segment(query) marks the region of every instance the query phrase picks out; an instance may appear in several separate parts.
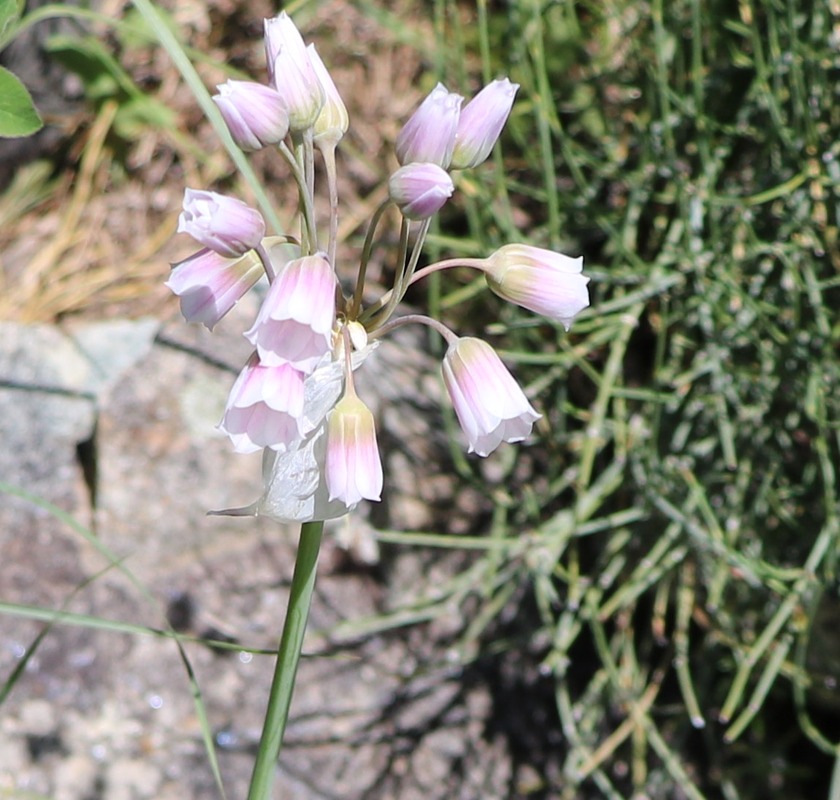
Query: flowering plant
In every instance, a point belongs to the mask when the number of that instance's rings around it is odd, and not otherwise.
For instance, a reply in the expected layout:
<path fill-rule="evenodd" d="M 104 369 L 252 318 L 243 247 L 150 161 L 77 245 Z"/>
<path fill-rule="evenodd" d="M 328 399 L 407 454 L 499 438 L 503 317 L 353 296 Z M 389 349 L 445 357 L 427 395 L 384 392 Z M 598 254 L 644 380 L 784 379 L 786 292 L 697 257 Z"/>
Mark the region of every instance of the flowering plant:
<path fill-rule="evenodd" d="M 264 451 L 264 484 L 261 496 L 249 506 L 215 513 L 263 515 L 280 521 L 303 523 L 289 612 L 278 657 L 278 669 L 249 798 L 267 796 L 271 772 L 281 741 L 303 635 L 299 619 L 306 619 L 323 521 L 344 515 L 362 499 L 379 501 L 384 486 L 373 416 L 355 392 L 356 375 L 381 338 L 401 325 L 420 322 L 438 331 L 449 345 L 442 366 L 444 382 L 471 451 L 485 457 L 502 443 L 525 440 L 539 416 L 491 346 L 478 338 L 458 336 L 440 321 L 421 314 L 397 315 L 399 305 L 410 285 L 437 270 L 464 265 L 482 271 L 495 295 L 568 326 L 590 300 L 581 260 L 523 244 L 504 246 L 489 257 L 448 259 L 417 269 L 432 217 L 449 201 L 456 187 L 450 172 L 477 167 L 487 159 L 510 113 L 518 86 L 506 78 L 489 83 L 462 109 L 463 98 L 439 83 L 404 125 L 394 144 L 399 165 L 388 181 L 388 196 L 370 220 L 352 293 L 345 294 L 336 276 L 338 201 L 335 149 L 348 129 L 348 115 L 336 87 L 313 45 L 307 46 L 286 12 L 264 23 L 269 84 L 229 80 L 214 98 L 235 142 L 247 152 L 274 145 L 298 185 L 300 232 L 267 236 L 263 216 L 238 199 L 187 188 L 178 230 L 192 236 L 203 249 L 174 266 L 168 285 L 179 297 L 184 318 L 213 327 L 264 274 L 270 285 L 247 338 L 255 349 L 231 390 L 220 426 L 238 452 Z M 377 229 L 389 206 L 396 206 L 402 217 L 393 284 L 381 297 L 369 298 L 365 279 Z M 330 209 L 326 233 L 315 216 L 315 150 L 323 159 Z M 293 609 L 298 623 L 290 624 Z"/>

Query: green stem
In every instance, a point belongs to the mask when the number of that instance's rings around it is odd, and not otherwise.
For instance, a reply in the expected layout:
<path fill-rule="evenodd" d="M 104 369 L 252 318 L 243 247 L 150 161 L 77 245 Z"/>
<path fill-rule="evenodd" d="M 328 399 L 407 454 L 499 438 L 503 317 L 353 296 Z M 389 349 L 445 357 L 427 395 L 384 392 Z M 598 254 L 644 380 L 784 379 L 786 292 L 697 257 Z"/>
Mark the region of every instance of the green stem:
<path fill-rule="evenodd" d="M 316 568 L 323 528 L 323 521 L 305 522 L 302 526 L 284 627 L 279 647 L 265 720 L 249 788 L 247 800 L 271 800 L 271 790 L 289 711 L 315 582 Z"/>

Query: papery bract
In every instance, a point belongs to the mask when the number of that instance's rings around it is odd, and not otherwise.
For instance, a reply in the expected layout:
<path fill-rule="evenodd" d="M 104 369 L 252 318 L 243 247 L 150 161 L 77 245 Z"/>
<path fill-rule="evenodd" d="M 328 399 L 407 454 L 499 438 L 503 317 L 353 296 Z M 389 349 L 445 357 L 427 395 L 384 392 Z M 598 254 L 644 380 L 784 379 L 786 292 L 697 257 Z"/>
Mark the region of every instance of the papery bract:
<path fill-rule="evenodd" d="M 445 169 L 449 167 L 452 157 L 461 106 L 463 99 L 460 95 L 450 92 L 439 82 L 405 124 L 398 135 L 395 148 L 399 163 L 403 166 L 414 162 L 434 163 Z"/>
<path fill-rule="evenodd" d="M 306 373 L 310 373 L 330 350 L 332 331 L 335 321 L 336 278 L 332 267 L 323 253 L 290 261 L 283 267 L 270 287 L 254 324 L 245 335 L 257 349 L 261 362 L 268 366 L 288 363 Z"/>
<path fill-rule="evenodd" d="M 454 191 L 454 184 L 446 171 L 437 165 L 429 163 L 411 163 L 400 168 L 389 178 L 389 196 L 408 220 L 424 220 L 432 216 L 443 206 Z"/>
<path fill-rule="evenodd" d="M 283 451 L 299 438 L 301 433 L 299 421 L 303 413 L 304 399 L 304 375 L 288 364 L 270 367 L 261 365 L 255 353 L 241 372 L 231 390 L 219 428 L 231 438 L 235 450 L 242 453 L 254 452 L 264 447 Z"/>
<path fill-rule="evenodd" d="M 261 215 L 242 201 L 210 191 L 188 189 L 185 192 L 182 212 L 179 218 L 177 232 L 189 234 L 201 244 L 221 255 L 230 258 L 238 258 L 248 251 L 258 246 L 265 234 L 265 224 Z"/>
<path fill-rule="evenodd" d="M 342 516 L 349 511 L 348 506 L 338 500 L 330 500 L 325 475 L 327 436 L 327 416 L 342 394 L 345 367 L 343 361 L 327 360 L 304 380 L 304 410 L 298 422 L 302 434 L 282 452 L 265 450 L 263 460 L 263 475 L 264 489 L 261 498 L 249 506 L 224 510 L 213 513 L 235 516 L 252 515 L 265 516 L 280 522 L 301 522 L 332 519 Z M 380 343 L 375 340 L 362 350 L 351 353 L 352 369 L 357 370 Z"/>
<path fill-rule="evenodd" d="M 325 101 L 314 124 L 314 141 L 317 145 L 335 147 L 349 128 L 349 118 L 346 108 L 329 72 L 320 57 L 314 45 L 310 44 L 307 48 L 310 62 L 319 81 L 324 91 Z"/>
<path fill-rule="evenodd" d="M 449 346 L 442 365 L 444 381 L 460 424 L 467 437 L 470 451 L 485 457 L 503 442 L 515 442 L 523 440 L 530 434 L 533 424 L 540 416 L 530 404 L 518 384 L 492 347 L 482 340 L 471 337 L 461 337 Z"/>
<path fill-rule="evenodd" d="M 486 86 L 461 110 L 455 140 L 451 164 L 452 169 L 473 168 L 486 160 L 499 137 L 510 113 L 518 86 L 505 78 L 491 82 Z"/>
<path fill-rule="evenodd" d="M 275 89 L 255 82 L 230 80 L 217 86 L 219 93 L 212 98 L 218 107 L 234 140 L 243 150 L 256 151 L 267 145 L 276 144 L 284 139 L 289 129 L 289 118 L 284 100 Z"/>
<path fill-rule="evenodd" d="M 376 440 L 375 422 L 371 412 L 353 391 L 348 391 L 328 415 L 325 473 L 330 500 L 339 500 L 351 508 L 362 499 L 380 501 L 383 482 L 383 471 Z"/>
<path fill-rule="evenodd" d="M 562 254 L 536 247 L 522 244 L 510 244 L 502 247 L 486 260 L 484 269 L 487 282 L 492 291 L 504 299 L 562 324 L 568 330 L 574 317 L 589 305 L 588 277 L 582 275 L 583 259 L 569 257 Z"/>
<path fill-rule="evenodd" d="M 173 266 L 169 279 L 165 285 L 180 298 L 181 311 L 187 322 L 201 322 L 210 330 L 260 278 L 264 273 L 261 263 L 251 253 L 237 259 L 228 259 L 211 250 L 205 248 Z"/>

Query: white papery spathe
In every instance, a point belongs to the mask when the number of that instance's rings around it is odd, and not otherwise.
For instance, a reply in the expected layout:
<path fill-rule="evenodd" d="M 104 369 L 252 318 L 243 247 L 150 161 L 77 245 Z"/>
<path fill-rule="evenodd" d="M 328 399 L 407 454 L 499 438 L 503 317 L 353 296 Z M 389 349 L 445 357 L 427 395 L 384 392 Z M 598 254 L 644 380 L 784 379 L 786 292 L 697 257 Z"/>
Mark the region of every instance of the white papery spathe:
<path fill-rule="evenodd" d="M 299 423 L 302 435 L 280 453 L 266 449 L 263 455 L 263 474 L 264 490 L 262 496 L 249 506 L 210 512 L 216 515 L 241 516 L 263 516 L 286 523 L 334 519 L 343 516 L 352 508 L 339 500 L 330 500 L 325 474 L 327 439 L 327 416 L 341 397 L 344 386 L 344 360 L 339 348 L 334 357 L 329 356 L 304 380 L 304 407 Z M 373 341 L 362 350 L 353 353 L 351 358 L 353 370 L 357 370 L 377 347 L 379 342 Z"/>

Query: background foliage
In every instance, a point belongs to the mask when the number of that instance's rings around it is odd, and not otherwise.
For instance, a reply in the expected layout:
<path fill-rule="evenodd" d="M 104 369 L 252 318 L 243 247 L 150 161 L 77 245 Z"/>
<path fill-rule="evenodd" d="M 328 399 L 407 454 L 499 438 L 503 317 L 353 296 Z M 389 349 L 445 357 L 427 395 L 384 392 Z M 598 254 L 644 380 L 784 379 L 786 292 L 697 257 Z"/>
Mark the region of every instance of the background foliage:
<path fill-rule="evenodd" d="M 831 4 L 756 0 L 739 2 L 543 3 L 479 5 L 479 26 L 456 24 L 456 8 L 438 6 L 442 26 L 464 48 L 447 51 L 446 74 L 464 74 L 478 52 L 486 75 L 506 72 L 523 85 L 502 161 L 462 189 L 476 199 L 463 219 L 447 219 L 447 230 L 468 231 L 467 246 L 486 251 L 510 237 L 513 218 L 524 211 L 530 241 L 584 256 L 595 300 L 568 335 L 506 308 L 504 326 L 490 326 L 543 406 L 546 422 L 537 446 L 514 451 L 496 490 L 495 534 L 516 537 L 503 558 L 488 559 L 481 598 L 484 608 L 521 604 L 517 614 L 499 613 L 483 633 L 485 649 L 505 634 L 503 653 L 477 658 L 480 665 L 527 684 L 522 644 L 539 666 L 540 679 L 532 682 L 534 724 L 523 746 L 544 748 L 544 773 L 535 794 L 563 785 L 561 797 L 826 797 L 838 748 L 838 642 L 830 621 L 837 615 L 838 303 L 838 9 Z M 447 286 L 440 303 L 445 307 L 465 293 Z"/>

